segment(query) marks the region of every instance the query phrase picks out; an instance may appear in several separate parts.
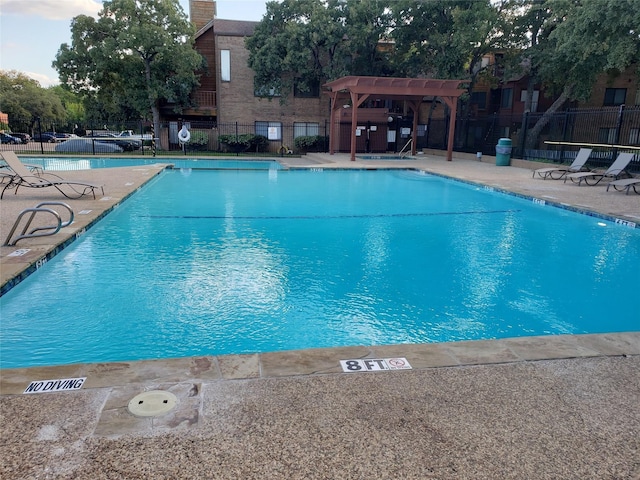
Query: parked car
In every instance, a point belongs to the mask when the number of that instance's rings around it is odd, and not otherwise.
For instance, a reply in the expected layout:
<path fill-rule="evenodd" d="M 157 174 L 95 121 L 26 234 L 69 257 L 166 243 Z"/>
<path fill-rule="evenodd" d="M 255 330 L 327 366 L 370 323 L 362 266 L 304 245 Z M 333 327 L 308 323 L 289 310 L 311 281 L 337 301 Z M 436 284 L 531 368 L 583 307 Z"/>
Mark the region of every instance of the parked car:
<path fill-rule="evenodd" d="M 54 134 L 48 133 L 44 133 L 40 134 L 36 133 L 31 139 L 35 142 L 54 143 L 58 140 L 57 139 Z"/>
<path fill-rule="evenodd" d="M 77 138 L 77 135 L 69 133 L 60 132 L 56 132 L 55 135 L 61 141 L 62 141 L 73 138 Z"/>
<path fill-rule="evenodd" d="M 114 134 L 115 136 L 128 138 L 133 138 L 141 140 L 152 140 L 152 136 L 151 134 L 147 134 L 141 135 L 137 134 L 132 130 L 125 130 L 123 131 L 122 131 L 117 135 Z"/>
<path fill-rule="evenodd" d="M 5 133 L 0 133 L 0 143 L 5 144 L 20 144 L 22 143 L 21 139 L 17 138 Z"/>
<path fill-rule="evenodd" d="M 120 146 L 88 138 L 73 138 L 56 145 L 55 152 L 76 153 L 120 153 L 124 151 Z"/>
<path fill-rule="evenodd" d="M 14 133 L 13 131 L 10 135 L 16 138 L 19 138 L 22 142 L 23 143 L 28 143 L 31 141 L 31 137 L 29 134 L 25 133 Z"/>
<path fill-rule="evenodd" d="M 140 140 L 120 138 L 116 134 L 108 133 L 93 134 L 93 138 L 100 139 L 106 143 L 114 144 L 119 146 L 125 151 L 132 151 L 140 149 L 142 143 Z"/>
<path fill-rule="evenodd" d="M 53 136 L 57 142 L 61 142 L 71 138 L 77 137 L 76 135 L 62 132 L 58 132 L 48 131 L 43 133 Z"/>

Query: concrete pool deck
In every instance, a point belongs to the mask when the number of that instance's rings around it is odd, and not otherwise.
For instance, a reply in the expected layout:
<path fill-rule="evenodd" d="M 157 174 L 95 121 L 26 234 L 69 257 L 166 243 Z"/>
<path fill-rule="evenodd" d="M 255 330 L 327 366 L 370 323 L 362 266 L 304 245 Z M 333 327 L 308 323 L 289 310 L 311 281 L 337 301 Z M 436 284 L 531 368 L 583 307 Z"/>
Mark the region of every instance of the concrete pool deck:
<path fill-rule="evenodd" d="M 640 332 L 595 335 L 571 335 L 439 344 L 355 347 L 260 354 L 1 370 L 0 375 L 0 478 L 202 478 L 461 479 L 529 478 L 544 479 L 640 479 Z M 409 161 L 349 161 L 348 154 L 284 160 L 292 166 L 320 168 L 415 168 L 590 211 L 628 222 L 640 223 L 640 195 L 606 192 L 606 186 L 587 187 L 533 179 L 528 168 L 506 167 L 460 158 L 457 153 L 452 163 L 431 154 Z M 46 253 L 77 234 L 163 169 L 153 167 L 64 172 L 65 177 L 105 183 L 105 198 L 66 201 L 54 192 L 22 190 L 16 196 L 10 191 L 1 202 L 0 236 L 3 241 L 19 211 L 43 200 L 65 201 L 76 211 L 76 223 L 53 237 L 26 240 L 0 250 L 2 284 L 40 260 Z M 142 418 L 131 415 L 126 406 L 135 395 L 148 390 L 168 390 L 178 398 L 178 407 L 163 416 Z M 407 358 L 412 370 L 343 374 L 339 360 L 393 358 Z M 87 377 L 82 389 L 69 392 L 22 395 L 31 381 Z M 622 298 L 611 309 L 635 307 Z M 8 256 L 18 249 L 29 251 L 17 256 Z"/>

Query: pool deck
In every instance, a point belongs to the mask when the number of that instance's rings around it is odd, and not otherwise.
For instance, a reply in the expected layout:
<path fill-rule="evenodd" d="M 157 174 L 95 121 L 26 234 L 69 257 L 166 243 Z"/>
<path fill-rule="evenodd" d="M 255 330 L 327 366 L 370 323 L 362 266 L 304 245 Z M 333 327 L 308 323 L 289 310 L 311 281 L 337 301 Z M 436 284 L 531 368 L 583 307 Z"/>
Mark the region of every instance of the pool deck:
<path fill-rule="evenodd" d="M 243 355 L 0 370 L 0 478 L 21 478 L 285 479 L 640 479 L 640 332 L 570 335 L 437 344 L 352 347 Z M 501 167 L 456 153 L 452 163 L 432 154 L 405 161 L 373 160 L 350 162 L 347 155 L 317 155 L 283 159 L 292 167 L 335 168 L 416 168 L 628 222 L 640 223 L 640 195 L 606 191 L 606 186 L 580 187 L 559 181 L 531 179 L 531 169 L 515 166 Z M 94 222 L 162 170 L 161 165 L 63 173 L 65 177 L 105 183 L 105 197 L 67 201 L 52 190 L 9 192 L 1 202 L 0 238 L 3 242 L 19 212 L 43 200 L 64 201 L 76 211 L 76 222 L 54 236 L 20 241 L 16 247 L 0 247 L 1 284 L 11 281 L 86 230 Z M 145 418 L 133 416 L 126 407 L 133 397 L 150 389 L 174 392 L 178 405 L 166 415 Z M 392 358 L 405 357 L 413 369 L 343 374 L 339 360 Z M 81 390 L 55 393 L 21 394 L 32 381 L 87 377 Z M 638 307 L 634 298 L 611 301 L 611 311 Z"/>

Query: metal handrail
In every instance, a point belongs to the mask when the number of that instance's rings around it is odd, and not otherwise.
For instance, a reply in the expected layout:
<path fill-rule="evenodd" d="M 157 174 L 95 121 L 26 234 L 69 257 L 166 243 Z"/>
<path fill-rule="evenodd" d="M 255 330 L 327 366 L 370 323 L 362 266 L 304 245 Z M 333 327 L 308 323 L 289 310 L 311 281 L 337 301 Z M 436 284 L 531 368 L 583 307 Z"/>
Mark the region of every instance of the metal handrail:
<path fill-rule="evenodd" d="M 57 233 L 63 228 L 71 224 L 74 219 L 74 213 L 70 206 L 62 202 L 42 202 L 34 207 L 23 210 L 18 216 L 12 228 L 7 237 L 3 246 L 14 246 L 20 240 L 27 238 L 43 237 L 53 235 Z M 27 233 L 28 229 L 36 215 L 39 212 L 51 214 L 56 218 L 56 225 L 36 227 Z M 49 208 L 41 208 L 44 206 L 52 206 L 55 205 L 61 206 L 67 209 L 69 213 L 69 221 L 63 222 L 59 212 Z M 19 235 L 12 241 L 11 240 L 24 215 L 31 214 Z M 39 231 L 48 231 L 45 233 L 34 233 Z"/>
<path fill-rule="evenodd" d="M 404 152 L 405 148 L 406 148 L 412 144 L 413 139 L 409 139 L 409 141 L 404 145 L 399 154 L 400 157 L 402 158 L 409 155 L 409 150 L 406 151 L 408 152 Z"/>

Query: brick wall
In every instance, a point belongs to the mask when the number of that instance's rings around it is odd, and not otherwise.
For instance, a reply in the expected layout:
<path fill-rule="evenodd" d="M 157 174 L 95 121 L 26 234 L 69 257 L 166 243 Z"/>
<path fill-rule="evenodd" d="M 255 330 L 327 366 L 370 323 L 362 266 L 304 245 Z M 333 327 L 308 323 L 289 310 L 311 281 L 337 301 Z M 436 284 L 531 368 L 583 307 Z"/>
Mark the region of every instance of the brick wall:
<path fill-rule="evenodd" d="M 199 37 L 196 42 L 197 50 L 205 59 L 207 63 L 207 70 L 200 72 L 201 76 L 200 81 L 200 90 L 205 90 L 216 91 L 216 56 L 213 30 L 210 29 Z"/>
<path fill-rule="evenodd" d="M 253 78 L 253 72 L 247 65 L 249 54 L 244 45 L 244 37 L 238 36 L 224 36 L 220 35 L 216 37 L 218 55 L 221 50 L 229 50 L 231 61 L 231 82 L 218 82 L 218 121 L 222 123 L 237 122 L 250 124 L 256 121 L 307 122 L 322 122 L 329 119 L 329 95 L 322 95 L 318 98 L 295 98 L 290 94 L 286 105 L 281 105 L 279 98 L 270 99 L 256 97 L 252 95 L 254 91 Z M 219 66 L 215 77 L 220 78 Z"/>
<path fill-rule="evenodd" d="M 635 105 L 636 101 L 640 100 L 637 93 L 640 88 L 637 72 L 637 64 L 629 68 L 617 76 L 611 76 L 604 74 L 599 75 L 592 88 L 590 99 L 586 102 L 580 102 L 578 107 L 582 108 L 589 107 L 600 108 L 604 106 L 604 101 L 605 93 L 607 88 L 622 88 L 626 89 L 626 94 L 625 105 L 630 106 Z"/>
<path fill-rule="evenodd" d="M 189 5 L 189 13 L 191 21 L 196 27 L 196 31 L 202 28 L 216 16 L 216 2 L 213 0 L 190 0 Z"/>

